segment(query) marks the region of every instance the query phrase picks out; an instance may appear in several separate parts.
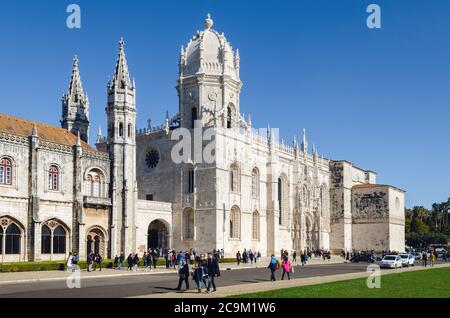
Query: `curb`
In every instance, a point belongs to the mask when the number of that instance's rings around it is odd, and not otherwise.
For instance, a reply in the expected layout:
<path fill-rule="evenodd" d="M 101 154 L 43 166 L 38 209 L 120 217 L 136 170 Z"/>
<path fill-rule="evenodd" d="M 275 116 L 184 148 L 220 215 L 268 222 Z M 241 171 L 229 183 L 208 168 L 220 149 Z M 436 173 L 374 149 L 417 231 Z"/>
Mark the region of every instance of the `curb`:
<path fill-rule="evenodd" d="M 176 274 L 176 271 L 160 272 L 144 272 L 116 274 L 103 275 L 93 276 L 87 276 L 82 274 L 88 274 L 84 270 L 80 276 L 81 280 L 85 279 L 110 278 L 116 277 L 135 276 L 153 275 L 170 274 Z M 16 284 L 27 283 L 39 282 L 58 281 L 63 281 L 69 279 L 70 275 L 69 276 L 61 277 L 40 278 L 24 279 L 20 280 L 0 281 L 0 285 Z"/>

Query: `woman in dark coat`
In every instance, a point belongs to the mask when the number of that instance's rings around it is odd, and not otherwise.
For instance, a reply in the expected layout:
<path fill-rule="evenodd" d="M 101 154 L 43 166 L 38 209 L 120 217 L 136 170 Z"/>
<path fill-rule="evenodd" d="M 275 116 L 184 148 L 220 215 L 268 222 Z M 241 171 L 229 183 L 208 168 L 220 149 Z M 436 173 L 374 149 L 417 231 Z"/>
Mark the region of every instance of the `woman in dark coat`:
<path fill-rule="evenodd" d="M 179 270 L 179 279 L 178 288 L 177 286 L 176 290 L 181 290 L 181 287 L 184 280 L 186 286 L 186 290 L 189 290 L 189 268 L 188 264 L 186 260 L 183 260 L 181 268 Z"/>
<path fill-rule="evenodd" d="M 209 292 L 212 284 L 213 290 L 214 293 L 216 291 L 216 287 L 214 278 L 217 277 L 215 276 L 220 277 L 220 273 L 219 262 L 218 258 L 209 253 L 208 255 L 207 264 L 209 279 L 207 287 L 207 292 Z"/>

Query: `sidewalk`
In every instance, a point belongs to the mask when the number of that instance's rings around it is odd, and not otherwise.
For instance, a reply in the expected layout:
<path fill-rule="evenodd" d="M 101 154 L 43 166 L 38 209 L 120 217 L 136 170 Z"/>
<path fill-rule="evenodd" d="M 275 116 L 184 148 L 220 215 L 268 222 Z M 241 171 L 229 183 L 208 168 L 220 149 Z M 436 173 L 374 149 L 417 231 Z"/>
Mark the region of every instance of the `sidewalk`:
<path fill-rule="evenodd" d="M 357 273 L 353 273 L 304 278 L 272 282 L 266 282 L 220 287 L 218 288 L 217 292 L 207 294 L 207 293 L 198 294 L 195 290 L 184 292 L 160 294 L 153 294 L 136 297 L 137 298 L 222 298 L 236 295 L 282 289 L 327 283 L 367 277 L 372 273 L 362 272 Z M 450 264 L 440 264 L 433 267 L 410 267 L 394 270 L 381 270 L 381 275 L 382 275 L 413 271 L 430 270 L 437 268 L 450 267 Z"/>
<path fill-rule="evenodd" d="M 35 271 L 31 272 L 22 272 L 0 273 L 0 285 L 15 283 L 39 282 L 52 281 L 61 281 L 66 279 L 73 274 L 72 272 L 60 271 Z M 160 266 L 150 271 L 145 271 L 141 268 L 136 272 L 123 270 L 105 269 L 98 271 L 87 272 L 86 270 L 81 270 L 81 279 L 89 279 L 115 277 L 139 275 L 177 274 L 178 270 L 169 269 L 169 270 L 162 266 Z M 238 267 L 237 263 L 220 263 L 220 270 L 239 270 L 259 268 L 267 268 L 270 258 L 263 258 L 260 262 L 252 264 L 245 264 L 241 263 Z M 324 261 L 321 259 L 313 259 L 308 261 L 307 265 L 343 263 L 343 258 L 337 257 L 332 259 L 329 261 Z"/>

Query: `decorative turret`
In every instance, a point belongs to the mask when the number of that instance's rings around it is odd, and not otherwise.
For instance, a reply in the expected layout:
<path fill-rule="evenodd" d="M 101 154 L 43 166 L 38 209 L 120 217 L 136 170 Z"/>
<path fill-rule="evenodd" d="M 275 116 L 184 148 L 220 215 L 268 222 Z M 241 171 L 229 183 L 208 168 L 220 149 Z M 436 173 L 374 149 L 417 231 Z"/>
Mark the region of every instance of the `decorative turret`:
<path fill-rule="evenodd" d="M 80 138 L 86 142 L 88 142 L 89 136 L 89 128 L 90 124 L 89 119 L 89 100 L 87 94 L 83 90 L 79 69 L 78 58 L 76 55 L 73 60 L 73 70 L 68 92 L 67 94 L 63 94 L 62 99 L 62 110 L 61 127 L 70 131 L 76 135 L 80 132 Z"/>
<path fill-rule="evenodd" d="M 301 147 L 302 153 L 305 158 L 307 157 L 308 151 L 308 145 L 306 133 L 306 129 L 304 127 L 303 132 L 303 137 Z"/>

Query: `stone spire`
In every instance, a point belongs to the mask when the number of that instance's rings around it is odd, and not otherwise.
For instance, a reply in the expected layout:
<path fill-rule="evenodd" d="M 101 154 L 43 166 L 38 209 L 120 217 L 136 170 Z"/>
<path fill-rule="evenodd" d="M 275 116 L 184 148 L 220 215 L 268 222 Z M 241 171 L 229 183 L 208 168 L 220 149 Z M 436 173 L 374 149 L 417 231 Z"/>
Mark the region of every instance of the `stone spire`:
<path fill-rule="evenodd" d="M 125 53 L 125 43 L 122 37 L 119 43 L 119 53 L 116 65 L 115 72 L 112 84 L 113 87 L 122 89 L 126 87 L 132 87 L 131 81 L 130 78 L 128 66 Z"/>
<path fill-rule="evenodd" d="M 96 143 L 98 144 L 103 142 L 103 139 L 101 127 L 99 127 L 98 132 Z"/>
<path fill-rule="evenodd" d="M 89 128 L 90 124 L 89 119 L 89 99 L 87 95 L 83 90 L 79 67 L 79 61 L 77 56 L 75 55 L 73 62 L 73 67 L 72 74 L 67 94 L 63 94 L 62 99 L 62 113 L 61 124 L 62 128 L 69 130 L 74 134 L 80 133 L 81 139 L 88 142 L 89 134 Z"/>
<path fill-rule="evenodd" d="M 83 88 L 79 70 L 79 62 L 78 57 L 79 56 L 75 55 L 73 61 L 73 68 L 71 80 L 69 87 L 68 95 L 72 97 L 77 96 L 84 96 Z"/>
<path fill-rule="evenodd" d="M 306 133 L 306 129 L 304 127 L 303 132 L 303 137 L 301 147 L 302 152 L 304 156 L 306 156 L 308 152 L 308 145 Z"/>

